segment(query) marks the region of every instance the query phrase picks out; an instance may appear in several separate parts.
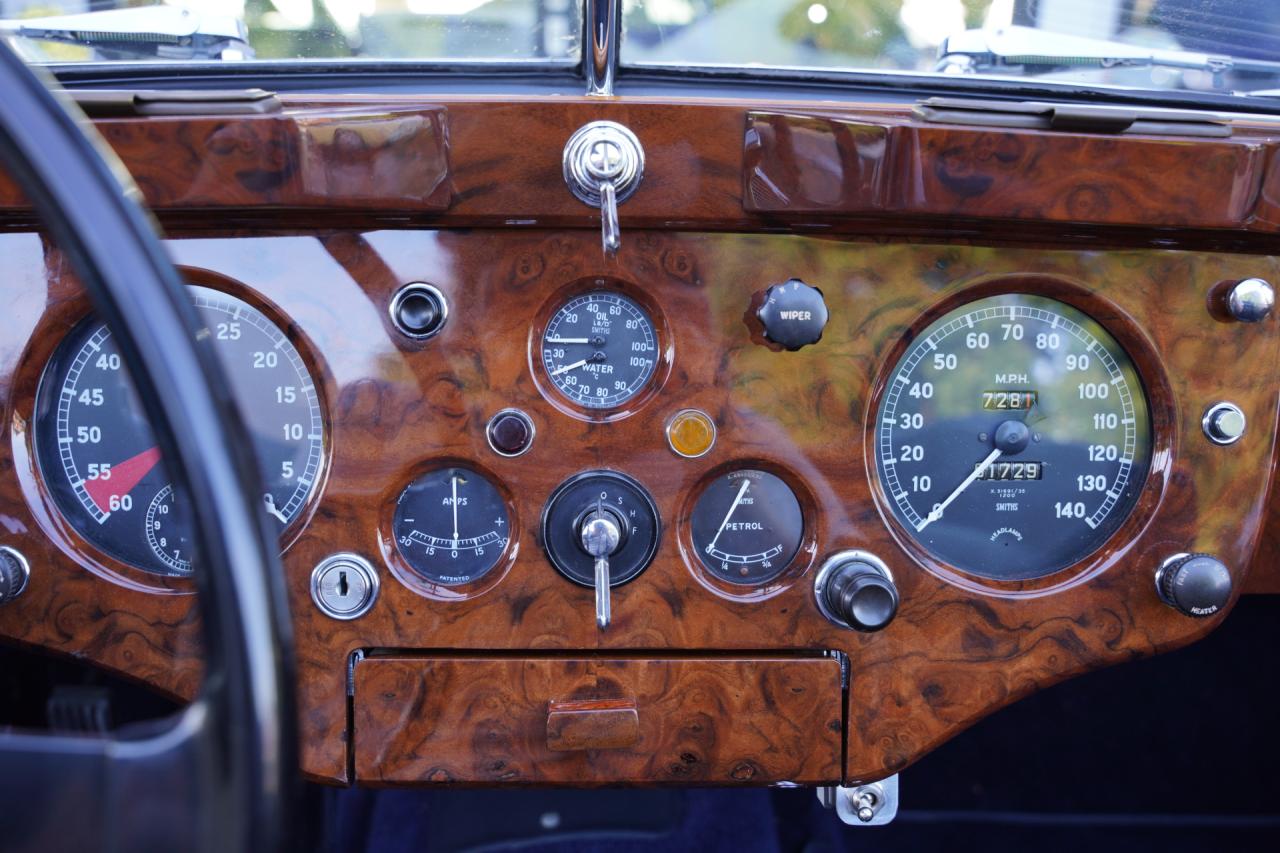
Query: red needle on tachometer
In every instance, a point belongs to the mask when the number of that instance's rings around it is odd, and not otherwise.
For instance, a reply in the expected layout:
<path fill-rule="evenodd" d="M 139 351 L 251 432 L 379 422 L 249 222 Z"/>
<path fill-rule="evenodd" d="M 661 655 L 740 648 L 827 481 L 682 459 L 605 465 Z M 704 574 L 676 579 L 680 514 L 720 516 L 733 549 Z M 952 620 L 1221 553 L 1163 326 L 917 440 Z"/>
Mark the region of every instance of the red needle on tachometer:
<path fill-rule="evenodd" d="M 86 492 L 103 513 L 110 512 L 112 498 L 118 498 L 128 494 L 157 463 L 161 457 L 157 447 L 151 447 L 122 462 L 111 466 L 109 477 L 101 477 L 85 483 Z"/>

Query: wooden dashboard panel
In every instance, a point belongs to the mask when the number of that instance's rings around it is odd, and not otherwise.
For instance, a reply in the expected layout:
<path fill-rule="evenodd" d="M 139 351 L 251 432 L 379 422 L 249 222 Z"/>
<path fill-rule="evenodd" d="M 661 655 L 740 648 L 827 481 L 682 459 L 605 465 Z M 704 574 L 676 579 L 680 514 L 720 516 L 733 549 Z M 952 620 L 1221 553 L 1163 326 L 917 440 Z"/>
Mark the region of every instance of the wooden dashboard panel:
<path fill-rule="evenodd" d="M 219 229 L 211 213 L 259 228 L 359 221 L 361 227 L 420 225 L 523 227 L 590 227 L 595 213 L 566 192 L 561 175 L 562 146 L 577 127 L 597 119 L 620 121 L 635 131 L 646 149 L 646 178 L 620 212 L 623 228 L 773 230 L 784 227 L 853 233 L 980 234 L 993 239 L 1062 242 L 1065 227 L 1097 244 L 1168 244 L 1211 240 L 1257 248 L 1280 229 L 1280 129 L 1271 124 L 1236 120 L 1231 138 L 1217 139 L 1032 131 L 929 124 L 903 106 L 815 101 L 458 97 L 281 96 L 284 112 L 254 117 L 112 118 L 95 122 L 161 218 L 182 228 Z M 0 175 L 0 218 L 30 219 L 16 185 Z M 512 148 L 512 128 L 518 129 L 519 150 Z"/>
<path fill-rule="evenodd" d="M 283 554 L 297 642 L 303 766 L 312 779 L 351 781 L 347 680 L 353 653 L 376 649 L 518 658 L 531 652 L 591 660 L 710 652 L 730 657 L 837 652 L 849 658 L 843 779 L 864 781 L 896 772 L 992 710 L 1065 677 L 1176 647 L 1205 634 L 1218 620 L 1188 620 L 1158 602 L 1151 577 L 1163 558 L 1186 549 L 1217 554 L 1243 586 L 1265 521 L 1280 384 L 1280 343 L 1274 318 L 1258 326 L 1220 322 L 1209 316 L 1207 294 L 1218 281 L 1280 276 L 1270 257 L 1161 250 L 1055 250 L 809 236 L 712 234 L 627 230 L 617 260 L 604 259 L 594 230 L 312 231 L 256 236 L 171 236 L 172 257 L 193 279 L 250 298 L 287 327 L 317 376 L 329 418 L 330 470 L 313 514 Z M 1002 586 L 936 573 L 903 551 L 874 499 L 864 441 L 874 385 L 890 354 L 928 307 L 1001 284 L 1045 290 L 1087 306 L 1132 349 L 1167 426 L 1138 515 L 1102 552 L 1046 584 Z M 29 431 L 35 387 L 47 355 L 86 308 L 63 258 L 32 234 L 0 234 L 9 279 L 8 320 L 0 334 L 0 365 L 8 431 L 0 451 L 0 510 L 5 542 L 23 550 L 34 564 L 30 591 L 0 612 L 0 634 L 12 640 L 75 655 L 188 697 L 198 682 L 199 656 L 193 599 L 178 582 L 150 585 L 104 572 L 50 512 L 32 462 Z M 541 312 L 558 298 L 598 280 L 628 289 L 651 303 L 669 330 L 672 368 L 654 395 L 632 415 L 611 424 L 571 418 L 539 392 L 530 367 L 530 335 Z M 388 532 L 391 505 L 411 475 L 437 460 L 462 460 L 493 476 L 512 495 L 512 556 L 499 580 L 483 593 L 463 598 L 402 583 Z M 811 493 L 813 543 L 777 585 L 736 595 L 703 576 L 682 532 L 690 495 L 707 478 L 735 461 L 786 471 Z M 614 591 L 614 625 L 602 633 L 594 624 L 591 591 L 569 584 L 549 567 L 536 538 L 541 507 L 555 486 L 577 471 L 603 466 L 631 474 L 651 489 L 666 527 L 655 562 L 638 579 Z M 819 614 L 811 588 L 822 557 L 847 547 L 874 551 L 890 566 L 903 594 L 900 615 L 884 632 L 863 635 L 836 628 Z M 764 345 L 748 321 L 749 305 L 764 288 L 793 276 L 822 287 L 833 316 L 820 344 L 789 354 Z M 380 571 L 383 591 L 369 614 L 348 623 L 322 616 L 309 599 L 310 569 L 336 550 L 364 554 Z M 400 283 L 429 280 L 446 293 L 452 312 L 443 333 L 425 343 L 400 338 L 387 319 L 387 302 Z M 682 459 L 667 448 L 662 428 L 672 413 L 690 406 L 714 417 L 720 440 L 706 458 Z M 490 415 L 511 405 L 528 411 L 538 430 L 532 451 L 512 460 L 491 452 L 483 428 Z M 1227 449 L 1211 445 L 1200 433 L 1203 408 L 1219 398 L 1237 402 L 1251 419 L 1247 439 Z M 604 762 L 583 783 L 609 782 L 615 766 Z"/>
<path fill-rule="evenodd" d="M 841 664 L 833 658 L 713 659 L 604 658 L 444 658 L 376 657 L 355 665 L 353 733 L 356 777 L 373 783 L 442 784 L 458 782 L 578 784 L 595 781 L 713 785 L 784 781 L 827 785 L 840 778 L 842 743 Z M 565 717 L 610 714 L 623 721 L 620 740 L 567 743 Z M 634 731 L 624 723 L 635 715 Z"/>

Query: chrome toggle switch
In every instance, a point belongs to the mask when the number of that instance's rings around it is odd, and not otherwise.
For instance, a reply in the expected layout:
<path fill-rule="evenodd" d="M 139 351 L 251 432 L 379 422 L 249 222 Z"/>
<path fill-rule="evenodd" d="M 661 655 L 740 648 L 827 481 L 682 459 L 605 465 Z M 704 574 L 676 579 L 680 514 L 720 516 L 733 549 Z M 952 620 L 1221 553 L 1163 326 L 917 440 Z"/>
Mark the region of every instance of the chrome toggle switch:
<path fill-rule="evenodd" d="M 611 621 L 610 574 L 609 557 L 617 551 L 622 538 L 620 526 L 610 513 L 598 507 L 582 523 L 580 535 L 582 547 L 594 560 L 594 583 L 596 619 L 600 629 L 607 628 Z"/>
<path fill-rule="evenodd" d="M 543 511 L 539 540 L 552 566 L 571 582 L 594 590 L 595 614 L 598 627 L 602 630 L 612 623 L 611 590 L 633 580 L 648 567 L 656 554 L 661 532 L 661 523 L 654 500 L 638 482 L 619 472 L 603 470 L 588 470 L 572 476 L 553 491 Z"/>
<path fill-rule="evenodd" d="M 644 173 L 644 153 L 637 137 L 624 125 L 607 121 L 595 121 L 587 124 L 575 131 L 566 144 L 563 155 L 563 172 L 565 183 L 577 199 L 601 211 L 603 249 L 607 255 L 615 255 L 621 244 L 617 207 L 631 196 L 639 185 Z"/>

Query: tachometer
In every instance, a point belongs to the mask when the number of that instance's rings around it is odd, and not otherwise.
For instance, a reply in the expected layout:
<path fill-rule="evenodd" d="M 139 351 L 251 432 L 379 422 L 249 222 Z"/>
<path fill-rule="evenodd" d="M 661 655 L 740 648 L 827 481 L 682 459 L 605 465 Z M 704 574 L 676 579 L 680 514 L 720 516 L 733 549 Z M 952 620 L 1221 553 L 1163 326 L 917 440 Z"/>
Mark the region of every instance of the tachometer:
<path fill-rule="evenodd" d="M 891 372 L 876 415 L 875 462 L 883 492 L 894 515 L 931 555 L 965 572 L 994 579 L 1017 580 L 1040 577 L 1079 562 L 1102 545 L 1133 509 L 1149 469 L 1152 443 L 1148 402 L 1131 358 L 1101 325 L 1072 306 L 1050 299 L 1017 293 L 983 298 L 950 312 L 923 329 Z"/>
<path fill-rule="evenodd" d="M 633 399 L 653 376 L 658 362 L 658 339 L 652 319 L 633 299 L 613 291 L 596 291 L 572 298 L 558 309 L 548 323 L 541 342 L 543 366 L 553 386 L 570 401 L 588 409 L 615 408 Z"/>
<path fill-rule="evenodd" d="M 149 425 L 124 368 L 110 330 L 94 317 L 78 324 L 58 348 L 42 376 L 37 396 L 34 440 L 41 473 L 59 510 L 82 537 L 105 553 L 129 565 L 158 574 L 188 574 L 191 570 L 191 522 L 181 498 L 175 497 Z M 283 528 L 301 511 L 316 486 L 323 457 L 324 424 L 315 384 L 300 355 L 284 333 L 261 312 L 244 301 L 212 289 L 192 286 L 189 291 L 210 335 L 254 443 L 267 489 L 261 499 Z"/>

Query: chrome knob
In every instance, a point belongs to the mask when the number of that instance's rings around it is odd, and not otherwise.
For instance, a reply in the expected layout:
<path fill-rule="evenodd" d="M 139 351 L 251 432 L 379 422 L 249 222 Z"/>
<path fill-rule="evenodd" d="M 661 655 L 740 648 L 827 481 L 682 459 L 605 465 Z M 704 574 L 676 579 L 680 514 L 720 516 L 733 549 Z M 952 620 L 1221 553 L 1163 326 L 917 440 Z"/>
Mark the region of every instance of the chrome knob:
<path fill-rule="evenodd" d="M 0 546 L 0 605 L 11 602 L 23 593 L 28 585 L 30 574 L 30 566 L 22 553 L 9 546 Z"/>
<path fill-rule="evenodd" d="M 609 556 L 616 552 L 621 542 L 622 532 L 618 523 L 607 511 L 597 508 L 583 520 L 580 531 L 580 539 L 583 550 L 594 559 L 594 581 L 596 620 L 599 627 L 604 630 L 611 622 L 610 577 Z"/>
<path fill-rule="evenodd" d="M 824 563 L 815 579 L 815 596 L 819 609 L 827 618 L 838 626 L 864 632 L 874 632 L 884 628 L 895 618 L 900 602 L 899 593 L 887 566 L 875 556 L 865 551 L 850 550 L 837 553 Z"/>
<path fill-rule="evenodd" d="M 1232 317 L 1241 322 L 1258 322 L 1267 318 L 1273 310 L 1275 299 L 1274 291 L 1271 285 L 1263 279 L 1251 278 L 1239 282 L 1232 287 L 1227 298 L 1227 307 Z"/>
<path fill-rule="evenodd" d="M 617 207 L 633 194 L 642 179 L 644 170 L 644 153 L 637 137 L 624 125 L 607 121 L 596 121 L 579 128 L 566 143 L 563 155 L 563 172 L 565 183 L 577 199 L 601 211 L 603 250 L 610 255 L 615 254 L 621 244 Z"/>
<path fill-rule="evenodd" d="M 1214 443 L 1223 446 L 1233 444 L 1241 439 L 1247 429 L 1247 420 L 1242 410 L 1237 406 L 1229 402 L 1218 402 L 1211 406 L 1205 413 L 1202 419 L 1202 428 L 1207 438 Z"/>

